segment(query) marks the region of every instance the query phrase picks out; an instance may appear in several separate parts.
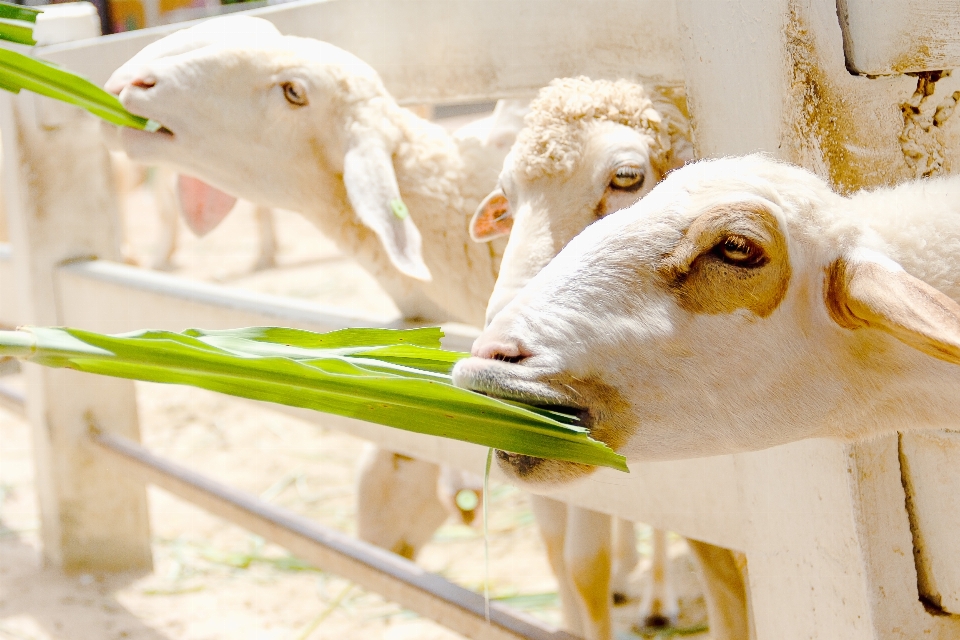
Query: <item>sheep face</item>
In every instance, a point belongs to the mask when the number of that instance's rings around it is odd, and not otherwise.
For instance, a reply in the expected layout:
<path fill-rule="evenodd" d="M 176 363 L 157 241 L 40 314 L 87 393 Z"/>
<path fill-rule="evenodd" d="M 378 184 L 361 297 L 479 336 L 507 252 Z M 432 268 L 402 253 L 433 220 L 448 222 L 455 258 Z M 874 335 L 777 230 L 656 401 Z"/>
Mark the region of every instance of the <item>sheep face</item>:
<path fill-rule="evenodd" d="M 960 305 L 902 270 L 897 264 L 866 246 L 869 234 L 844 212 L 848 203 L 807 172 L 758 157 L 697 163 L 673 173 L 641 201 L 594 224 L 577 237 L 502 310 L 475 343 L 472 357 L 458 364 L 453 377 L 459 385 L 501 397 L 572 408 L 581 412 L 593 435 L 633 460 L 677 459 L 755 450 L 814 436 L 850 437 L 904 415 L 902 406 L 923 382 L 951 367 L 924 354 L 960 364 Z M 588 467 L 499 453 L 500 467 L 519 480 L 534 483 L 556 483 L 588 473 Z M 937 410 L 949 415 L 942 403 L 925 418 L 934 421 Z"/>
<path fill-rule="evenodd" d="M 305 182 L 318 182 L 318 167 L 330 163 L 335 171 L 342 171 L 343 145 L 334 131 L 324 127 L 335 108 L 329 97 L 335 93 L 336 79 L 325 67 L 310 63 L 307 56 L 313 42 L 273 36 L 247 48 L 217 42 L 150 60 L 134 59 L 115 73 L 109 84 L 129 111 L 160 122 L 166 130 L 158 135 L 132 129 L 121 130 L 122 147 L 133 160 L 146 163 L 168 164 L 202 178 L 229 192 L 254 201 L 295 207 Z"/>
<path fill-rule="evenodd" d="M 649 192 L 661 177 L 651 162 L 651 149 L 657 142 L 648 133 L 609 121 L 597 120 L 582 128 L 580 135 L 584 136 L 583 152 L 567 173 L 560 175 L 546 174 L 528 178 L 523 166 L 528 149 L 515 149 L 508 157 L 500 177 L 500 186 L 482 202 L 471 223 L 471 231 L 475 239 L 484 240 L 506 233 L 511 233 L 495 287 L 487 308 L 487 323 L 514 297 L 530 278 L 543 268 L 573 237 L 596 220 L 632 204 Z"/>
<path fill-rule="evenodd" d="M 348 201 L 360 223 L 375 233 L 393 263 L 402 273 L 421 280 L 431 279 L 421 254 L 421 236 L 401 199 L 391 158 L 402 136 L 389 111 L 397 108 L 373 69 L 351 54 L 322 41 L 279 35 L 268 22 L 246 17 L 243 25 L 254 23 L 246 37 L 238 39 L 234 18 L 216 19 L 175 34 L 148 47 L 115 72 L 106 85 L 129 111 L 163 124 L 160 134 L 126 129 L 120 133 L 123 148 L 131 158 L 147 164 L 168 164 L 232 194 L 261 204 L 305 211 L 318 209 L 317 196 L 329 199 L 327 209 L 338 210 Z"/>

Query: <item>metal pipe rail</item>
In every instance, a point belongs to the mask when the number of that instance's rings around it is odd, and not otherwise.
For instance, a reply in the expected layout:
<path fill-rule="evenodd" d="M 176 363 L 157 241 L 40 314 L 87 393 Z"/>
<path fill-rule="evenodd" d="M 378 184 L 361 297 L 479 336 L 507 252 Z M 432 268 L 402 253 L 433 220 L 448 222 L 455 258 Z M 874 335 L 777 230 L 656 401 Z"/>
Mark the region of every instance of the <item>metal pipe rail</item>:
<path fill-rule="evenodd" d="M 288 510 L 265 502 L 248 493 L 232 488 L 153 454 L 145 448 L 125 438 L 91 429 L 91 440 L 98 454 L 130 474 L 186 500 L 207 511 L 245 528 L 285 548 L 319 568 L 348 579 L 473 640 L 576 640 L 573 636 L 553 628 L 533 617 L 496 602 L 490 602 L 490 621 L 486 621 L 484 596 L 459 586 L 397 555 L 314 522 Z"/>

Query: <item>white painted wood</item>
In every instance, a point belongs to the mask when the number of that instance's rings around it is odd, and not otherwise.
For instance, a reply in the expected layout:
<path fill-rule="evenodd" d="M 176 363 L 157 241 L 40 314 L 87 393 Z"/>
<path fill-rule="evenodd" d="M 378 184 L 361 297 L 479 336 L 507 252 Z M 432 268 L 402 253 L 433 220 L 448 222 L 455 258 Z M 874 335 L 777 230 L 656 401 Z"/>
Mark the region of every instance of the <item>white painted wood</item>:
<path fill-rule="evenodd" d="M 54 275 L 58 264 L 84 256 L 120 257 L 118 215 L 106 151 L 100 139 L 99 124 L 76 109 L 37 110 L 44 100 L 25 92 L 16 96 L 4 93 L 0 98 L 0 127 L 3 133 L 3 195 L 13 253 L 13 277 L 6 271 L 6 283 L 16 283 L 16 323 L 52 325 L 62 324 Z M 32 426 L 36 481 L 41 514 L 41 535 L 46 563 L 70 571 L 108 571 L 150 568 L 152 562 L 145 490 L 142 484 L 123 476 L 93 453 L 86 438 L 91 422 L 132 439 L 138 439 L 137 416 L 131 381 L 99 379 L 66 370 L 52 370 L 26 365 L 27 413 Z M 52 121 L 44 116 L 57 113 Z"/>
<path fill-rule="evenodd" d="M 763 151 L 814 170 L 843 192 L 952 170 L 958 161 L 958 122 L 951 120 L 919 133 L 906 122 L 901 106 L 912 99 L 918 79 L 907 77 L 874 79 L 852 76 L 845 67 L 841 33 L 834 0 L 678 0 L 678 21 L 682 26 L 684 68 L 698 151 L 705 157 Z M 960 618 L 933 615 L 922 608 L 895 438 L 852 447 L 816 440 L 772 450 L 763 455 L 739 456 L 746 550 L 758 638 L 960 638 Z M 913 495 L 928 494 L 923 482 L 937 477 L 945 490 L 960 496 L 960 474 L 936 475 L 936 469 L 920 471 L 929 461 L 910 458 L 911 468 L 917 467 Z M 930 557 L 941 572 L 939 584 L 946 584 L 960 569 L 954 558 L 960 538 L 953 536 L 950 555 Z M 954 78 L 937 83 L 933 97 L 920 105 L 927 116 L 957 88 Z"/>
<path fill-rule="evenodd" d="M 857 73 L 873 75 L 885 75 L 960 68 L 960 3 L 952 0 L 837 0 L 838 11 L 843 29 L 844 45 L 848 67 Z"/>
<path fill-rule="evenodd" d="M 0 243 L 0 325 L 11 329 L 19 324 L 18 319 L 17 299 L 18 297 L 13 265 L 12 248 L 8 243 Z"/>
<path fill-rule="evenodd" d="M 910 497 L 907 505 L 911 518 L 914 549 L 919 575 L 920 591 L 927 600 L 941 609 L 955 614 L 960 613 L 960 573 L 956 569 L 960 564 L 960 495 L 951 479 L 956 476 L 960 467 L 960 431 L 945 432 L 920 432 L 903 435 L 901 439 L 901 458 L 905 483 Z"/>
<path fill-rule="evenodd" d="M 82 39 L 99 37 L 101 32 L 101 23 L 95 6 L 89 2 L 71 2 L 44 6 L 43 12 L 38 15 L 33 32 L 33 38 L 40 46 L 57 44 Z"/>
<path fill-rule="evenodd" d="M 632 78 L 640 74 L 678 78 L 680 62 L 672 4 L 653 0 L 310 0 L 244 12 L 272 20 L 283 33 L 317 38 L 345 48 L 369 63 L 381 74 L 388 89 L 400 100 L 411 102 L 450 102 L 531 94 L 555 77 L 583 74 L 599 78 Z M 101 85 L 118 66 L 148 43 L 186 25 L 179 24 L 41 49 L 40 55 L 87 76 Z"/>

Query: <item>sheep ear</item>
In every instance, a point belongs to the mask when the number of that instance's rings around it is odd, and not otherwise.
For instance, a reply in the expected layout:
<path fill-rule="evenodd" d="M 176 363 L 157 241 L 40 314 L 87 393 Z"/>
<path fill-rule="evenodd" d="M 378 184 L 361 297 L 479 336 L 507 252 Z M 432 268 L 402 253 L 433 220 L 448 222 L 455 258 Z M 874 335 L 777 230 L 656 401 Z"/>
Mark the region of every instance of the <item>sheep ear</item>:
<path fill-rule="evenodd" d="M 859 249 L 848 256 L 837 260 L 828 268 L 825 295 L 830 315 L 841 326 L 851 329 L 870 327 L 885 331 L 911 347 L 934 357 L 960 365 L 960 304 L 926 283 L 908 274 L 899 264 L 874 251 Z"/>
<path fill-rule="evenodd" d="M 508 235 L 512 229 L 513 219 L 510 205 L 502 190 L 498 188 L 489 194 L 479 205 L 470 222 L 469 230 L 471 238 L 476 242 L 486 242 L 498 237 Z"/>
<path fill-rule="evenodd" d="M 237 198 L 215 188 L 198 179 L 180 174 L 177 178 L 177 194 L 182 214 L 189 228 L 198 236 L 202 237 L 214 229 L 222 221 L 235 205 Z"/>
<path fill-rule="evenodd" d="M 431 281 L 431 274 L 423 259 L 421 234 L 411 219 L 409 212 L 401 199 L 390 153 L 385 149 L 383 143 L 374 136 L 362 136 L 347 151 L 344 158 L 343 180 L 350 203 L 362 223 L 377 235 L 395 267 L 404 274 L 422 281 Z"/>

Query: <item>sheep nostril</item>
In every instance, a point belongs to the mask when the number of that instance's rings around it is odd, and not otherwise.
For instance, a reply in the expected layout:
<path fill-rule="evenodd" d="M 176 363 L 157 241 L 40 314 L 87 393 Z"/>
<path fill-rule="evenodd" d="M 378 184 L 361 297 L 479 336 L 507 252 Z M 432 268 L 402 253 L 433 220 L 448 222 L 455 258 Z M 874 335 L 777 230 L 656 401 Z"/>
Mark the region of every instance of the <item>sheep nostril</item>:
<path fill-rule="evenodd" d="M 146 76 L 141 78 L 137 78 L 130 82 L 131 86 L 135 86 L 142 89 L 149 89 L 154 87 L 157 82 L 155 77 L 151 76 Z"/>
<path fill-rule="evenodd" d="M 474 355 L 479 358 L 490 359 L 516 364 L 520 363 L 531 355 L 518 344 L 516 343 L 495 342 L 476 346 L 474 350 Z"/>

